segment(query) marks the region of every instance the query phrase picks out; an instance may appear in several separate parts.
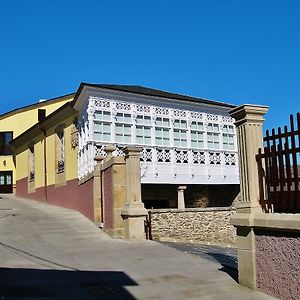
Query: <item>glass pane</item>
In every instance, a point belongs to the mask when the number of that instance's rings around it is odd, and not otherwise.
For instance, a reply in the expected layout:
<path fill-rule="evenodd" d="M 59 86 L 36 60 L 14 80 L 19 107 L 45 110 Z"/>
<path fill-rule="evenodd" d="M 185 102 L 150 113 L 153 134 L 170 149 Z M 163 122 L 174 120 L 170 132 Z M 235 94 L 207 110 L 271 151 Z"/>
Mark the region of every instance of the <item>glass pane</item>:
<path fill-rule="evenodd" d="M 119 122 L 123 122 L 123 114 L 119 113 L 117 113 L 116 116 L 116 121 Z"/>
<path fill-rule="evenodd" d="M 131 126 L 129 125 L 124 125 L 124 133 L 127 134 L 131 134 Z"/>
<path fill-rule="evenodd" d="M 151 129 L 149 127 L 145 127 L 144 130 L 144 135 L 147 136 L 151 136 Z"/>
<path fill-rule="evenodd" d="M 125 114 L 124 117 L 124 122 L 129 123 L 131 123 L 131 115 L 129 114 Z"/>
<path fill-rule="evenodd" d="M 174 127 L 179 128 L 180 126 L 180 121 L 177 119 L 175 119 L 174 122 Z"/>
<path fill-rule="evenodd" d="M 168 129 L 164 129 L 163 132 L 163 137 L 165 138 L 169 138 L 169 130 Z"/>
<path fill-rule="evenodd" d="M 99 112 L 95 112 L 94 118 L 97 120 L 101 120 L 102 118 L 102 114 Z"/>
<path fill-rule="evenodd" d="M 94 123 L 94 130 L 99 132 L 102 131 L 102 126 L 101 125 L 103 124 L 99 123 Z"/>
<path fill-rule="evenodd" d="M 179 130 L 174 130 L 174 138 L 177 139 L 175 138 L 179 139 L 180 137 L 180 135 Z"/>
<path fill-rule="evenodd" d="M 111 130 L 111 127 L 109 123 L 103 123 L 103 131 L 108 132 L 112 131 Z"/>
<path fill-rule="evenodd" d="M 11 183 L 11 175 L 7 175 L 6 178 L 6 184 L 10 185 Z"/>
<path fill-rule="evenodd" d="M 125 135 L 124 138 L 124 142 L 129 143 L 131 143 L 131 136 L 129 135 Z"/>
<path fill-rule="evenodd" d="M 103 141 L 110 141 L 110 133 L 103 133 Z"/>
<path fill-rule="evenodd" d="M 169 125 L 169 120 L 164 118 L 163 121 L 163 126 L 164 126 L 168 127 Z"/>
<path fill-rule="evenodd" d="M 142 144 L 143 142 L 143 137 L 141 136 L 137 136 L 136 138 L 136 142 Z"/>
<path fill-rule="evenodd" d="M 123 142 L 123 135 L 119 135 L 117 134 L 115 138 L 116 142 L 121 142 L 119 143 Z"/>
<path fill-rule="evenodd" d="M 150 145 L 151 143 L 151 137 L 145 137 L 144 142 L 145 144 Z"/>
<path fill-rule="evenodd" d="M 162 131 L 161 130 L 156 128 L 155 131 L 156 137 L 161 137 L 162 135 Z"/>
<path fill-rule="evenodd" d="M 156 137 L 156 144 L 158 145 L 162 145 L 162 138 Z"/>
<path fill-rule="evenodd" d="M 209 131 L 213 131 L 213 124 L 211 123 L 208 124 L 208 129 Z"/>
<path fill-rule="evenodd" d="M 169 146 L 169 139 L 165 139 L 163 142 L 164 147 L 165 146 Z"/>
<path fill-rule="evenodd" d="M 139 124 L 143 124 L 143 116 L 139 115 L 138 115 L 136 119 L 136 123 Z"/>
<path fill-rule="evenodd" d="M 181 134 L 181 138 L 183 139 L 187 139 L 187 132 L 186 131 L 182 131 Z"/>
<path fill-rule="evenodd" d="M 5 183 L 5 177 L 6 176 L 2 175 L 0 177 L 0 185 L 4 185 Z"/>
<path fill-rule="evenodd" d="M 136 130 L 136 134 L 142 136 L 143 134 L 143 128 L 142 127 L 138 127 L 137 125 Z"/>
<path fill-rule="evenodd" d="M 97 141 L 101 141 L 102 135 L 101 133 L 95 132 L 94 133 L 94 139 Z"/>
<path fill-rule="evenodd" d="M 187 124 L 185 120 L 181 121 L 181 128 L 187 129 L 185 128 L 187 128 Z"/>
<path fill-rule="evenodd" d="M 110 112 L 108 112 L 104 111 L 103 114 L 103 120 L 110 121 Z"/>
<path fill-rule="evenodd" d="M 115 130 L 117 134 L 122 134 L 123 132 L 123 125 L 119 124 L 116 124 Z"/>
<path fill-rule="evenodd" d="M 145 116 L 144 119 L 144 123 L 147 124 L 151 124 L 151 117 L 149 116 Z"/>
<path fill-rule="evenodd" d="M 158 126 L 162 126 L 162 118 L 157 118 L 156 121 L 156 123 Z"/>

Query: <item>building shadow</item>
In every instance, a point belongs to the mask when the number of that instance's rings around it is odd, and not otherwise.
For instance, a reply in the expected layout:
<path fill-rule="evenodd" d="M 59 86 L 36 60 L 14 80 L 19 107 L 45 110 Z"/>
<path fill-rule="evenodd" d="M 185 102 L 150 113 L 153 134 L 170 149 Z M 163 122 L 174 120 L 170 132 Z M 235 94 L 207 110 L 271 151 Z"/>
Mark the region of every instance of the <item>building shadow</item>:
<path fill-rule="evenodd" d="M 238 283 L 238 263 L 236 258 L 230 255 L 228 255 L 220 253 L 209 252 L 205 252 L 205 253 L 213 258 L 221 264 L 221 268 L 219 270 L 226 273 L 231 277 Z"/>
<path fill-rule="evenodd" d="M 135 286 L 138 284 L 124 273 L 115 271 L 100 271 L 56 270 L 25 269 L 17 268 L 12 269 L 8 268 L 0 268 L 0 299 L 67 299 L 103 299 L 108 300 L 125 299 L 132 300 L 136 299 L 127 291 L 126 286 Z"/>

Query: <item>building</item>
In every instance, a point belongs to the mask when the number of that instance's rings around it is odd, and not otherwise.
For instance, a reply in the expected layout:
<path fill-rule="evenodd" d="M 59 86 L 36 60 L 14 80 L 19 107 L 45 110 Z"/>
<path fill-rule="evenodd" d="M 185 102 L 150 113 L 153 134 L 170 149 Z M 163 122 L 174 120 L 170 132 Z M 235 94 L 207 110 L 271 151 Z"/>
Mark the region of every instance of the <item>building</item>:
<path fill-rule="evenodd" d="M 95 192 L 97 188 L 95 179 L 96 157 L 105 157 L 111 144 L 117 148 L 111 154 L 115 157 L 125 158 L 123 148 L 128 145 L 141 148 L 140 162 L 142 190 L 142 199 L 146 207 L 167 207 L 171 208 L 198 205 L 226 206 L 233 201 L 238 189 L 239 180 L 237 164 L 237 151 L 235 126 L 228 112 L 234 105 L 136 86 L 108 85 L 82 83 L 72 101 L 62 106 L 14 139 L 11 144 L 14 150 L 17 171 L 16 176 L 16 194 L 22 197 L 34 199 L 79 210 L 89 218 L 95 220 Z M 203 187 L 206 192 L 209 197 L 203 197 Z M 186 199 L 182 196 L 186 193 Z"/>
<path fill-rule="evenodd" d="M 11 111 L 0 115 L 0 193 L 11 193 L 14 191 L 16 183 L 16 172 L 11 149 L 9 145 L 10 141 L 18 136 L 37 122 L 57 109 L 65 103 L 72 100 L 74 98 L 74 94 L 67 95 L 48 100 L 43 101 L 17 109 Z"/>

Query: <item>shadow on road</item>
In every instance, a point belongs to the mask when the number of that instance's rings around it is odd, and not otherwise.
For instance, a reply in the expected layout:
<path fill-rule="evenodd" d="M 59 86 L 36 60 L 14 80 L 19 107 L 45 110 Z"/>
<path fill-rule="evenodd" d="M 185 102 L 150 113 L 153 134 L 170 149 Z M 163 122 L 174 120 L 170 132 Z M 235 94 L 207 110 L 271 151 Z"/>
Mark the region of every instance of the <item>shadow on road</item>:
<path fill-rule="evenodd" d="M 238 282 L 238 269 L 237 260 L 231 256 L 226 254 L 209 252 L 205 252 L 206 254 L 211 256 L 212 257 L 221 264 L 221 268 L 219 270 L 224 272 L 228 274 L 230 276 L 237 282 Z"/>
<path fill-rule="evenodd" d="M 109 300 L 122 299 L 134 300 L 135 298 L 126 290 L 125 286 L 136 286 L 137 284 L 123 272 L 103 271 L 78 271 L 56 270 L 21 269 L 0 268 L 0 299 L 14 299 L 18 298 L 35 299 L 39 298 L 48 299 L 105 299 Z"/>

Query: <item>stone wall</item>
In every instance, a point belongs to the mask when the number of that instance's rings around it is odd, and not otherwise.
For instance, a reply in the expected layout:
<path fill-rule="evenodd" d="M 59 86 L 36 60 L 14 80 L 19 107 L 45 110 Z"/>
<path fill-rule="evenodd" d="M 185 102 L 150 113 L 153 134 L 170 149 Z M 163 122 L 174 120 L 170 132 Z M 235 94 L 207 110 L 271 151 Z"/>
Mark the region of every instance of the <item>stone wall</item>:
<path fill-rule="evenodd" d="M 175 209 L 158 209 L 152 210 L 152 234 L 154 240 L 169 241 L 190 242 L 219 245 L 234 245 L 236 241 L 236 232 L 234 227 L 230 223 L 230 217 L 235 211 L 234 209 L 227 207 L 214 207 L 210 208 L 187 208 L 183 210 Z"/>
<path fill-rule="evenodd" d="M 300 236 L 299 232 L 295 233 L 281 231 L 255 230 L 256 256 L 256 269 L 257 273 L 256 277 L 257 285 L 257 289 L 281 299 L 299 299 L 300 291 Z"/>

